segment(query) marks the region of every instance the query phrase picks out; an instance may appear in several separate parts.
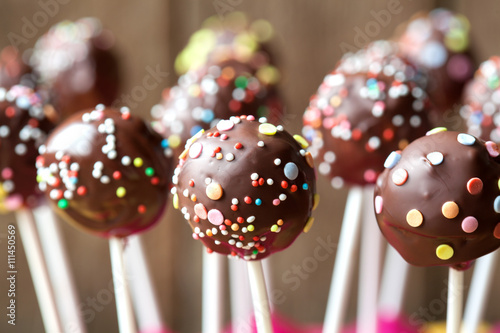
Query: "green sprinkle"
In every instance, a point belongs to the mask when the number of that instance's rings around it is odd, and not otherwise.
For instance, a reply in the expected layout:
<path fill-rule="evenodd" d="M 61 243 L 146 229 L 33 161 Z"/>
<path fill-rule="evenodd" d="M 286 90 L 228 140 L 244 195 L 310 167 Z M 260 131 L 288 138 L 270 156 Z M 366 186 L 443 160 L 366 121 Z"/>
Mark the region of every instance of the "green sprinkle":
<path fill-rule="evenodd" d="M 279 228 L 278 225 L 274 224 L 271 228 L 272 233 L 273 232 L 277 232 L 278 228 Z"/>
<path fill-rule="evenodd" d="M 154 175 L 155 173 L 154 169 L 151 167 L 149 167 L 145 169 L 145 174 L 150 177 Z"/>
<path fill-rule="evenodd" d="M 239 88 L 244 89 L 246 88 L 248 84 L 248 80 L 247 78 L 243 76 L 240 76 L 235 79 L 235 86 Z"/>
<path fill-rule="evenodd" d="M 69 205 L 68 201 L 65 199 L 60 199 L 57 204 L 60 209 L 67 209 Z"/>
<path fill-rule="evenodd" d="M 257 251 L 256 249 L 251 252 L 256 255 L 258 254 L 258 249 Z"/>

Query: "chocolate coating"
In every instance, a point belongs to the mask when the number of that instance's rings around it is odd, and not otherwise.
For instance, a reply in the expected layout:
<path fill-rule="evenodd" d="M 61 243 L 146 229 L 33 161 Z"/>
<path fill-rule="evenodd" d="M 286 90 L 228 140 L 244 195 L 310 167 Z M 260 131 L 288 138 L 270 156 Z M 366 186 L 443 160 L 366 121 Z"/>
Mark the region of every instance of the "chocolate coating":
<path fill-rule="evenodd" d="M 425 71 L 427 78 L 427 91 L 432 102 L 439 110 L 444 111 L 451 109 L 460 102 L 462 92 L 468 80 L 472 77 L 475 65 L 470 51 L 469 34 L 470 24 L 465 16 L 440 8 L 425 14 L 421 13 L 412 18 L 402 30 L 402 34 L 398 39 L 401 52 L 419 67 Z"/>
<path fill-rule="evenodd" d="M 38 154 L 38 148 L 44 141 L 55 125 L 45 114 L 52 110 L 52 106 L 44 103 L 40 95 L 27 87 L 16 85 L 7 90 L 0 87 L 0 212 L 13 211 L 24 206 L 31 207 L 36 205 L 41 194 L 37 189 L 35 161 Z"/>
<path fill-rule="evenodd" d="M 75 114 L 59 125 L 49 137 L 45 145 L 40 148 L 41 154 L 37 161 L 39 188 L 44 191 L 59 214 L 75 226 L 102 237 L 125 237 L 150 227 L 157 221 L 165 209 L 170 183 L 170 170 L 173 166 L 170 149 L 164 149 L 163 139 L 156 133 L 140 118 L 131 116 L 127 108 L 118 110 L 98 105 L 95 110 L 89 110 Z"/>
<path fill-rule="evenodd" d="M 500 57 L 494 56 L 481 64 L 475 74 L 473 79 L 469 82 L 464 92 L 463 100 L 465 105 L 460 109 L 461 116 L 465 119 L 468 132 L 484 140 L 491 140 L 495 142 L 500 142 L 500 110 L 499 106 L 500 100 Z"/>
<path fill-rule="evenodd" d="M 466 267 L 467 263 L 500 247 L 500 191 L 498 183 L 500 176 L 500 161 L 498 146 L 491 141 L 485 142 L 468 134 L 444 131 L 428 135 L 416 140 L 401 152 L 395 152 L 390 155 L 385 164 L 387 168 L 378 179 L 375 191 L 375 210 L 379 226 L 386 239 L 402 256 L 410 264 L 421 266 L 447 265 L 459 268 Z"/>
<path fill-rule="evenodd" d="M 257 117 L 266 117 L 270 123 L 279 123 L 284 112 L 282 102 L 277 92 L 276 85 L 276 68 L 268 64 L 257 69 L 248 64 L 233 60 L 205 68 L 199 71 L 190 71 L 179 78 L 177 85 L 164 91 L 164 96 L 162 102 L 152 108 L 151 112 L 154 119 L 153 126 L 163 137 L 167 138 L 170 146 L 174 151 L 174 155 L 178 156 L 184 149 L 185 144 L 188 139 L 202 129 L 206 130 L 216 125 L 220 119 L 227 119 L 232 116 L 241 115 L 253 115 Z"/>
<path fill-rule="evenodd" d="M 334 70 L 325 77 L 316 94 L 311 97 L 310 103 L 303 116 L 303 135 L 312 143 L 311 152 L 319 164 L 318 171 L 331 179 L 332 186 L 337 188 L 346 184 L 358 184 L 362 185 L 374 183 L 379 173 L 383 171 L 383 163 L 386 157 L 392 150 L 404 148 L 411 141 L 423 135 L 431 127 L 428 120 L 429 102 L 424 90 L 414 82 L 419 74 L 414 67 L 397 55 L 395 45 L 385 41 L 379 41 L 370 45 L 365 49 L 344 58 Z"/>
<path fill-rule="evenodd" d="M 309 230 L 313 221 L 311 213 L 318 199 L 315 195 L 315 176 L 312 157 L 299 143 L 308 144 L 302 137 L 293 137 L 280 126 L 276 127 L 268 123 L 260 123 L 251 116 L 243 116 L 220 121 L 215 127 L 194 137 L 188 144 L 188 148 L 181 156 L 173 177 L 174 207 L 180 209 L 193 230 L 193 238 L 201 240 L 210 252 L 214 251 L 223 254 L 238 256 L 246 260 L 258 260 L 266 257 L 289 246 L 301 232 Z"/>
<path fill-rule="evenodd" d="M 118 94 L 120 77 L 118 60 L 113 52 L 114 37 L 110 32 L 103 29 L 99 20 L 92 18 L 83 18 L 74 22 L 64 21 L 55 25 L 36 42 L 30 61 L 32 67 L 39 78 L 39 84 L 48 91 L 52 101 L 64 119 L 74 113 L 86 109 L 91 108 L 100 103 L 111 105 L 116 99 Z"/>

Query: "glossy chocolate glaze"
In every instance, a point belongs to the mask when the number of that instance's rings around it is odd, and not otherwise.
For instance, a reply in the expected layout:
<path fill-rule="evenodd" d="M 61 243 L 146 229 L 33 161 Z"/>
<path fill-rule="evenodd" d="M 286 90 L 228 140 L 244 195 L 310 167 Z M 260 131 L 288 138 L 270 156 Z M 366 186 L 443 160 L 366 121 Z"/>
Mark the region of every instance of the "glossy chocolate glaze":
<path fill-rule="evenodd" d="M 389 243 L 411 264 L 419 266 L 447 265 L 460 268 L 468 262 L 497 249 L 500 245 L 500 190 L 498 184 L 500 177 L 500 161 L 498 146 L 490 141 L 486 143 L 468 134 L 444 131 L 428 135 L 416 140 L 401 152 L 396 152 L 390 155 L 386 162 L 387 169 L 379 177 L 375 190 L 375 209 L 379 226 Z"/>
<path fill-rule="evenodd" d="M 429 102 L 424 90 L 414 82 L 418 74 L 414 67 L 396 55 L 395 44 L 379 40 L 358 53 L 345 57 L 335 69 L 325 77 L 316 94 L 312 97 L 303 117 L 303 134 L 312 144 L 311 151 L 318 164 L 318 171 L 332 180 L 332 186 L 341 188 L 345 183 L 362 185 L 374 183 L 379 173 L 383 171 L 383 161 L 392 150 L 404 148 L 409 142 L 425 134 L 431 127 L 428 120 Z"/>
<path fill-rule="evenodd" d="M 7 90 L 0 87 L 0 212 L 12 211 L 24 206 L 33 207 L 38 203 L 38 197 L 42 194 L 37 189 L 35 161 L 38 154 L 38 149 L 55 125 L 46 115 L 53 112 L 52 105 L 44 104 L 39 94 L 27 87 L 16 85 Z"/>
<path fill-rule="evenodd" d="M 170 183 L 170 176 L 173 165 L 170 148 L 165 149 L 163 139 L 156 133 L 141 119 L 130 114 L 127 108 L 119 110 L 98 105 L 96 109 L 77 113 L 69 118 L 57 127 L 40 150 L 41 154 L 37 161 L 39 186 L 46 194 L 60 215 L 75 226 L 102 237 L 124 237 L 150 227 L 157 221 L 165 209 Z"/>
<path fill-rule="evenodd" d="M 311 213 L 318 199 L 315 195 L 315 175 L 312 156 L 287 132 L 268 123 L 262 124 L 250 116 L 246 118 L 233 117 L 229 120 L 221 120 L 216 127 L 196 136 L 188 143 L 189 147 L 182 155 L 173 177 L 174 186 L 173 193 L 174 207 L 180 209 L 193 230 L 193 237 L 202 241 L 209 251 L 240 257 L 246 260 L 258 260 L 266 257 L 289 246 L 302 231 L 307 231 L 312 225 Z M 296 138 L 304 144 L 308 144 L 300 137 Z"/>
<path fill-rule="evenodd" d="M 276 88 L 276 78 L 268 74 L 276 69 L 268 64 L 257 69 L 246 63 L 232 60 L 197 71 L 191 71 L 179 78 L 177 85 L 169 89 L 165 90 L 163 100 L 151 110 L 154 119 L 153 126 L 163 137 L 167 138 L 170 146 L 174 151 L 174 155 L 178 156 L 184 149 L 185 144 L 188 139 L 202 129 L 206 130 L 216 125 L 220 119 L 227 119 L 232 116 L 239 115 L 253 115 L 257 117 L 266 117 L 268 121 L 275 124 L 279 123 L 283 115 L 284 109 Z"/>
<path fill-rule="evenodd" d="M 472 77 L 475 65 L 470 51 L 469 34 L 470 24 L 466 17 L 445 9 L 440 8 L 427 13 L 420 13 L 414 16 L 405 26 L 400 28 L 401 34 L 398 39 L 401 52 L 424 71 L 427 77 L 427 91 L 431 100 L 436 107 L 443 112 L 448 110 L 460 103 L 463 89 L 468 80 Z"/>
<path fill-rule="evenodd" d="M 117 58 L 113 50 L 114 38 L 110 31 L 103 30 L 100 22 L 94 18 L 83 18 L 74 22 L 64 21 L 55 25 L 36 42 L 30 63 L 38 77 L 40 86 L 47 90 L 51 100 L 64 118 L 76 112 L 90 108 L 100 103 L 111 105 L 116 99 L 119 91 L 120 71 Z"/>

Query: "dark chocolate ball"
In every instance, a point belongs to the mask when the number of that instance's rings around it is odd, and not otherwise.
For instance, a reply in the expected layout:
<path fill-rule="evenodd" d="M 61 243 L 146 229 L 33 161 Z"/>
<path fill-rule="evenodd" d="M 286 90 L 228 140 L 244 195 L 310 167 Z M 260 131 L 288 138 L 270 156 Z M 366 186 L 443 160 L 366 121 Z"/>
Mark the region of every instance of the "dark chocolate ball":
<path fill-rule="evenodd" d="M 494 56 L 481 64 L 475 74 L 473 79 L 468 83 L 463 95 L 464 105 L 460 111 L 461 116 L 465 119 L 468 132 L 484 140 L 491 140 L 495 142 L 500 142 L 500 80 L 500 57 Z"/>
<path fill-rule="evenodd" d="M 392 150 L 404 148 L 411 141 L 425 134 L 432 127 L 429 123 L 429 103 L 426 93 L 416 82 L 418 75 L 417 70 L 404 59 L 398 56 L 395 44 L 384 41 L 378 41 L 357 53 L 346 56 L 334 70 L 325 77 L 316 94 L 311 97 L 310 103 L 303 116 L 303 134 L 312 144 L 311 151 L 317 162 L 319 173 L 329 177 L 333 187 L 338 188 L 346 183 L 363 185 L 374 183 L 378 175 L 383 169 L 383 163 L 386 157 Z"/>
<path fill-rule="evenodd" d="M 37 161 L 39 187 L 48 197 L 59 214 L 75 226 L 102 237 L 124 237 L 150 227 L 159 219 L 165 209 L 170 185 L 170 176 L 173 165 L 170 148 L 165 149 L 164 140 L 141 119 L 130 114 L 128 108 L 114 109 L 99 105 L 94 109 L 75 114 L 58 126 L 40 149 L 41 154 Z"/>
<path fill-rule="evenodd" d="M 240 257 L 246 260 L 255 260 L 264 258 L 291 245 L 298 235 L 309 230 L 313 221 L 311 213 L 319 198 L 315 195 L 315 175 L 312 156 L 305 149 L 307 142 L 301 136 L 292 136 L 280 126 L 275 126 L 269 123 L 261 123 L 252 116 L 241 116 L 221 121 L 213 128 L 192 138 L 188 143 L 187 148 L 181 156 L 173 177 L 174 207 L 181 211 L 193 230 L 193 238 L 201 240 L 209 251 Z"/>
<path fill-rule="evenodd" d="M 448 10 L 439 8 L 425 14 L 421 13 L 414 17 L 402 28 L 402 32 L 398 39 L 401 52 L 419 67 L 424 70 L 427 77 L 427 91 L 432 102 L 439 110 L 444 111 L 451 109 L 459 103 L 466 83 L 472 77 L 474 69 L 474 62 L 471 55 L 469 37 L 470 24 L 466 17 Z"/>
<path fill-rule="evenodd" d="M 485 142 L 471 135 L 458 132 L 433 130 L 428 135 L 416 140 L 402 151 L 396 151 L 390 154 L 385 163 L 386 170 L 379 177 L 375 190 L 375 210 L 379 226 L 386 239 L 402 256 L 410 264 L 421 266 L 447 265 L 455 267 L 466 267 L 468 262 L 495 250 L 500 246 L 500 161 L 498 146 L 491 141 Z"/>
<path fill-rule="evenodd" d="M 205 68 L 198 71 L 190 71 L 179 78 L 177 85 L 165 91 L 162 102 L 152 108 L 151 112 L 154 119 L 153 126 L 161 135 L 167 139 L 170 146 L 174 151 L 174 155 L 178 156 L 184 149 L 185 144 L 188 139 L 202 129 L 206 130 L 216 125 L 220 119 L 225 119 L 237 115 L 253 115 L 257 117 L 266 117 L 270 123 L 279 123 L 283 115 L 283 105 L 276 88 L 277 74 L 276 68 L 268 64 L 257 69 L 247 64 L 232 60 Z"/>
<path fill-rule="evenodd" d="M 113 50 L 114 38 L 111 32 L 103 29 L 100 21 L 94 18 L 83 18 L 74 22 L 64 21 L 55 25 L 36 42 L 31 58 L 30 63 L 38 77 L 40 86 L 47 90 L 53 102 L 63 119 L 76 112 L 90 108 L 100 103 L 111 105 L 116 100 L 119 88 L 119 81 L 120 77 L 118 60 Z"/>
<path fill-rule="evenodd" d="M 17 85 L 8 89 L 0 88 L 0 212 L 12 211 L 22 207 L 32 207 L 36 205 L 41 194 L 38 188 L 36 178 L 37 174 L 35 163 L 39 148 L 55 125 L 46 115 L 54 112 L 52 106 L 44 103 L 41 97 L 31 89 L 24 86 Z"/>

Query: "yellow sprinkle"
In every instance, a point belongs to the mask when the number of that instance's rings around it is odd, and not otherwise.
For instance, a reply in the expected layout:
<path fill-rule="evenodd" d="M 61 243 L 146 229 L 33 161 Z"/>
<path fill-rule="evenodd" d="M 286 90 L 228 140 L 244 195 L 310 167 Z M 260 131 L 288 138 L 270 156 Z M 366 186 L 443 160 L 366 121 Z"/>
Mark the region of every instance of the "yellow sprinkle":
<path fill-rule="evenodd" d="M 455 218 L 458 214 L 459 213 L 459 209 L 458 205 L 455 202 L 451 201 L 447 201 L 449 202 L 445 202 L 442 206 L 442 213 L 446 218 L 451 219 Z"/>
<path fill-rule="evenodd" d="M 116 191 L 116 193 L 117 197 L 121 198 L 125 196 L 126 194 L 126 189 L 123 187 L 118 187 Z"/>
<path fill-rule="evenodd" d="M 498 186 L 500 190 L 500 178 L 498 181 Z"/>
<path fill-rule="evenodd" d="M 170 147 L 174 149 L 178 147 L 181 143 L 181 139 L 179 135 L 175 134 L 174 135 L 170 135 L 168 138 L 168 142 L 169 146 Z"/>
<path fill-rule="evenodd" d="M 223 193 L 223 189 L 221 185 L 213 182 L 208 185 L 206 189 L 206 196 L 212 200 L 218 200 L 222 197 Z"/>
<path fill-rule="evenodd" d="M 427 132 L 426 135 L 430 135 L 435 134 L 441 132 L 447 131 L 447 128 L 445 127 L 437 127 Z"/>
<path fill-rule="evenodd" d="M 206 235 L 210 237 L 214 235 L 213 234 L 211 230 L 207 230 L 206 233 Z"/>
<path fill-rule="evenodd" d="M 251 232 L 254 231 L 255 228 L 254 225 L 248 225 L 247 228 L 247 230 Z"/>
<path fill-rule="evenodd" d="M 217 153 L 216 155 L 216 159 L 219 160 L 221 160 L 223 158 L 223 154 L 221 153 Z"/>
<path fill-rule="evenodd" d="M 413 227 L 418 227 L 422 224 L 423 220 L 423 216 L 421 212 L 420 211 L 416 209 L 413 209 L 409 211 L 406 216 L 406 220 L 409 225 Z"/>
<path fill-rule="evenodd" d="M 264 123 L 259 126 L 259 132 L 266 135 L 270 135 L 271 136 L 276 134 L 277 130 L 276 126 L 273 125 L 269 123 Z"/>
<path fill-rule="evenodd" d="M 137 157 L 137 158 L 134 159 L 133 163 L 135 167 L 141 167 L 143 165 L 143 161 L 142 158 Z"/>
<path fill-rule="evenodd" d="M 305 149 L 309 147 L 309 144 L 306 139 L 299 135 L 295 134 L 293 137 L 299 144 L 303 149 Z"/>
<path fill-rule="evenodd" d="M 186 158 L 189 151 L 189 149 L 185 149 L 179 156 L 179 160 L 180 158 L 181 160 Z"/>
<path fill-rule="evenodd" d="M 279 227 L 277 227 L 279 226 L 275 224 L 273 225 L 272 226 L 270 230 L 273 232 L 277 232 Z"/>
<path fill-rule="evenodd" d="M 315 210 L 319 204 L 320 199 L 320 195 L 316 193 L 313 198 L 313 210 Z"/>
<path fill-rule="evenodd" d="M 179 207 L 179 198 L 177 194 L 174 194 L 173 199 L 173 205 L 174 209 L 178 209 Z"/>
<path fill-rule="evenodd" d="M 307 221 L 305 226 L 303 230 L 305 234 L 306 233 L 309 232 L 310 228 L 311 229 L 314 222 L 314 218 L 313 217 L 309 217 L 308 221 Z"/>
<path fill-rule="evenodd" d="M 342 99 L 337 95 L 333 96 L 330 100 L 330 105 L 334 107 L 338 107 L 342 103 Z"/>
<path fill-rule="evenodd" d="M 239 230 L 239 225 L 237 223 L 233 223 L 231 226 L 231 228 L 234 232 L 235 231 Z"/>
<path fill-rule="evenodd" d="M 436 254 L 439 259 L 446 260 L 450 259 L 454 255 L 454 251 L 452 247 L 446 244 L 440 244 L 436 249 Z"/>

